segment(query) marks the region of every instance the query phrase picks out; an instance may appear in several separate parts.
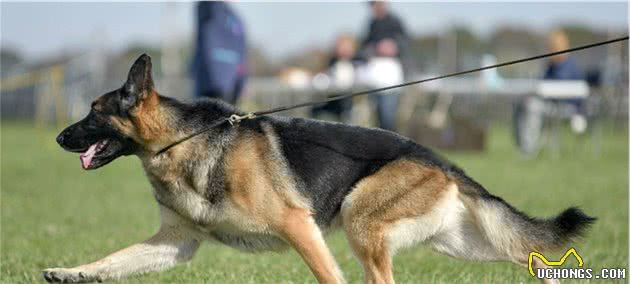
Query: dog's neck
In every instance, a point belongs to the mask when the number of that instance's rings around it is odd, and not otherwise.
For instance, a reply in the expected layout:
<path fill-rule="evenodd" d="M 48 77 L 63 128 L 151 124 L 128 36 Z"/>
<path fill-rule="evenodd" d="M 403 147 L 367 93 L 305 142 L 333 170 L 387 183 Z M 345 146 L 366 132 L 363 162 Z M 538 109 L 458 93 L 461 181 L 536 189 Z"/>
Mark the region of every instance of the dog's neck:
<path fill-rule="evenodd" d="M 137 138 L 140 142 L 141 148 L 139 152 L 139 156 L 145 156 L 156 155 L 160 151 L 167 147 L 177 143 L 206 126 L 212 124 L 213 120 L 221 119 L 228 116 L 224 111 L 223 107 L 217 107 L 220 111 L 213 109 L 198 111 L 194 105 L 185 104 L 171 98 L 156 95 L 153 103 L 147 102 L 139 112 L 135 116 L 134 124 L 136 127 Z"/>
<path fill-rule="evenodd" d="M 232 109 L 226 109 L 222 102 L 205 102 L 193 105 L 184 104 L 170 98 L 160 97 L 160 103 L 153 108 L 154 118 L 157 122 L 152 124 L 147 123 L 147 127 L 158 128 L 161 135 L 156 135 L 144 144 L 136 154 L 141 160 L 146 171 L 154 173 L 159 176 L 166 173 L 171 167 L 182 167 L 189 168 L 188 163 L 206 156 L 219 156 L 226 146 L 230 132 L 220 128 L 214 129 L 183 141 L 183 139 L 211 124 L 218 119 L 222 119 Z M 158 154 L 161 149 L 180 141 L 182 141 L 162 153 Z"/>

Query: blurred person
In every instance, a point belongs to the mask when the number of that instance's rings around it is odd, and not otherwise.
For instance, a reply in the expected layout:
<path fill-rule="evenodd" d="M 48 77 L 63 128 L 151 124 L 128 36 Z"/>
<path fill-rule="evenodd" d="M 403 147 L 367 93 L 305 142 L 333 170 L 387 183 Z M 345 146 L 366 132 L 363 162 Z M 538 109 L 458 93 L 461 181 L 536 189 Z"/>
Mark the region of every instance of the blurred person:
<path fill-rule="evenodd" d="M 568 53 L 553 56 L 549 59 L 547 67 L 544 74 L 543 79 L 548 80 L 585 80 L 586 78 L 584 74 L 579 68 L 576 62 L 570 57 Z M 571 126 L 575 133 L 583 133 L 586 129 L 587 125 L 585 103 L 585 98 L 573 98 L 569 99 L 548 99 L 554 103 L 566 104 L 573 107 L 574 114 L 571 117 Z M 562 30 L 556 30 L 549 35 L 548 42 L 548 48 L 550 52 L 556 52 L 570 48 L 570 44 L 567 34 Z"/>
<path fill-rule="evenodd" d="M 405 55 L 404 49 L 407 43 L 407 35 L 402 23 L 398 18 L 389 11 L 386 3 L 382 1 L 371 1 L 370 5 L 372 16 L 368 29 L 368 33 L 362 43 L 361 51 L 363 56 L 367 59 L 366 74 L 367 83 L 374 87 L 385 87 L 390 85 L 399 84 L 404 81 L 404 61 L 400 59 Z M 375 94 L 370 96 L 377 108 L 379 127 L 387 130 L 396 131 L 396 117 L 398 106 L 398 98 L 400 94 L 398 90 L 392 90 Z"/>
<path fill-rule="evenodd" d="M 336 38 L 333 54 L 327 65 L 328 69 L 327 72 L 330 76 L 331 82 L 335 89 L 342 92 L 350 90 L 355 85 L 356 68 L 360 61 L 356 56 L 356 43 L 353 37 L 343 33 Z M 326 115 L 332 115 L 338 121 L 349 122 L 349 115 L 352 105 L 352 98 L 347 98 L 337 101 L 333 101 L 321 106 L 317 106 L 312 109 L 312 116 L 316 118 Z"/>
<path fill-rule="evenodd" d="M 583 80 L 584 76 L 582 72 L 578 67 L 575 61 L 566 53 L 552 56 L 548 62 L 543 78 L 546 80 Z M 556 30 L 549 35 L 548 42 L 548 46 L 549 52 L 556 52 L 570 48 L 570 44 L 567 36 L 565 32 L 561 30 Z"/>
<path fill-rule="evenodd" d="M 247 76 L 246 40 L 243 23 L 226 2 L 207 2 L 197 3 L 197 35 L 195 51 L 192 66 L 192 71 L 195 82 L 195 96 L 200 97 L 218 98 L 235 105 L 240 96 L 244 86 Z"/>
<path fill-rule="evenodd" d="M 400 58 L 406 55 L 406 49 L 408 38 L 406 31 L 402 23 L 397 16 L 391 13 L 388 9 L 387 4 L 383 1 L 369 1 L 372 17 L 369 23 L 367 35 L 362 42 L 361 48 L 362 56 L 366 57 L 370 57 L 376 53 L 377 46 L 380 41 L 386 39 L 393 39 L 399 52 L 392 56 Z"/>
<path fill-rule="evenodd" d="M 587 127 L 587 123 L 584 104 L 585 98 L 543 98 L 536 96 L 528 96 L 516 102 L 514 113 L 514 132 L 517 144 L 521 150 L 527 154 L 533 154 L 537 152 L 540 146 L 540 141 L 545 120 L 545 116 L 554 105 L 559 106 L 569 106 L 571 113 L 570 122 L 572 130 L 576 133 L 581 134 L 585 132 Z M 542 77 L 543 80 L 584 80 L 585 77 L 576 62 L 566 53 L 550 57 Z M 548 52 L 557 52 L 571 48 L 568 37 L 564 31 L 557 30 L 550 33 L 547 40 Z"/>

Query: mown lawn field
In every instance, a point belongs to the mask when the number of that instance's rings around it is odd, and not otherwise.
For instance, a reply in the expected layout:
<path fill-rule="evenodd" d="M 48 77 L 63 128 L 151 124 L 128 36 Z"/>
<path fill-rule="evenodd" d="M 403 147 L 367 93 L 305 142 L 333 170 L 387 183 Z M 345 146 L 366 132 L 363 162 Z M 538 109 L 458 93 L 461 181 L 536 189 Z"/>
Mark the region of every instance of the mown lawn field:
<path fill-rule="evenodd" d="M 124 157 L 97 171 L 82 171 L 77 154 L 63 152 L 54 142 L 56 129 L 35 129 L 28 124 L 3 122 L 1 130 L 1 239 L 0 279 L 2 283 L 42 283 L 41 270 L 50 267 L 69 267 L 95 260 L 113 251 L 142 240 L 151 235 L 158 227 L 157 207 L 137 157 Z M 593 156 L 591 140 L 579 142 L 567 136 L 563 139 L 570 144 L 563 148 L 558 159 L 544 152 L 537 159 L 524 159 L 514 148 L 507 129 L 498 126 L 491 131 L 488 150 L 483 153 L 442 153 L 458 164 L 493 193 L 502 197 L 519 209 L 536 216 L 549 216 L 575 204 L 599 219 L 585 239 L 575 244 L 587 267 L 628 267 L 628 132 L 622 128 L 604 127 L 601 156 Z M 247 254 L 218 244 L 204 244 L 192 262 L 161 273 L 134 277 L 123 282 L 129 283 L 315 283 L 314 278 L 295 252 Z M 400 253 L 395 259 L 395 276 L 398 283 L 532 283 L 537 281 L 529 275 L 526 268 L 504 263 L 477 263 L 453 259 L 436 253 L 427 248 L 420 247 Z M 326 238 L 349 283 L 359 283 L 362 279 L 362 269 L 348 248 L 342 233 L 334 233 Z M 555 260 L 563 253 L 556 253 L 549 257 Z M 575 260 L 569 260 L 569 266 L 575 265 Z"/>

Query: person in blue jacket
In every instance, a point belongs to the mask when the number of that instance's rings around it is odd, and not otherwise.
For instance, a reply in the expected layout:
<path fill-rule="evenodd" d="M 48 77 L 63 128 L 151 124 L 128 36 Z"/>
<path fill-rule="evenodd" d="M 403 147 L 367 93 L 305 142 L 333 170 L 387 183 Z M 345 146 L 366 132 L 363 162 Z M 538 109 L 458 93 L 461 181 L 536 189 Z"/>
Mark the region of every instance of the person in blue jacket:
<path fill-rule="evenodd" d="M 516 101 L 513 115 L 514 133 L 518 147 L 522 151 L 527 154 L 533 154 L 537 153 L 541 146 L 542 132 L 546 114 L 550 104 L 560 104 L 572 107 L 571 122 L 572 129 L 577 133 L 583 133 L 586 129 L 588 123 L 586 117 L 585 99 L 581 98 L 543 99 L 535 96 L 527 96 Z M 547 80 L 584 80 L 585 76 L 578 66 L 574 59 L 565 53 L 553 56 L 549 60 L 543 74 L 542 79 Z M 548 48 L 550 52 L 556 52 L 570 48 L 569 38 L 563 30 L 558 30 L 551 33 L 548 38 Z"/>
<path fill-rule="evenodd" d="M 204 1 L 197 4 L 197 34 L 195 50 L 192 66 L 192 71 L 195 84 L 195 96 L 202 97 L 218 98 L 233 104 L 236 103 L 243 89 L 247 76 L 246 38 L 243 23 L 226 2 L 217 1 Z"/>
<path fill-rule="evenodd" d="M 549 61 L 543 77 L 546 80 L 583 80 L 584 76 L 574 60 L 566 53 L 552 56 Z M 567 49 L 570 47 L 569 41 L 566 33 L 561 30 L 558 30 L 551 33 L 549 37 L 548 42 L 550 52 L 555 52 Z"/>
<path fill-rule="evenodd" d="M 543 80 L 584 80 L 585 76 L 578 66 L 574 59 L 570 57 L 568 53 L 556 55 L 550 58 L 543 76 Z M 549 35 L 548 42 L 548 47 L 550 52 L 556 52 L 570 48 L 569 40 L 565 32 L 561 30 L 556 30 Z M 580 98 L 574 99 L 553 99 L 549 100 L 557 103 L 562 102 L 570 104 L 574 106 L 576 112 L 580 114 L 584 112 L 584 99 Z"/>
<path fill-rule="evenodd" d="M 546 69 L 544 74 L 543 79 L 550 80 L 580 80 L 584 79 L 584 76 L 574 60 L 570 56 L 560 61 L 553 62 L 551 59 Z"/>

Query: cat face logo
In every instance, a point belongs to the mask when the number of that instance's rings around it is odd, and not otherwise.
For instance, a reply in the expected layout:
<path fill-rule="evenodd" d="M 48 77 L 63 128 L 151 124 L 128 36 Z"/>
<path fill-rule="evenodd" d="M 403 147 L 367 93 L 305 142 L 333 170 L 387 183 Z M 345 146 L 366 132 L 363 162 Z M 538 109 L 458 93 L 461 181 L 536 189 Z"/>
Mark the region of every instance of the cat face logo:
<path fill-rule="evenodd" d="M 547 266 L 559 266 L 563 265 L 566 260 L 570 255 L 574 255 L 578 262 L 578 267 L 583 267 L 583 260 L 581 256 L 577 252 L 574 248 L 570 248 L 559 261 L 549 261 L 545 256 L 538 252 L 530 252 L 528 259 L 528 267 L 529 271 L 532 276 L 537 277 L 532 267 L 533 257 L 537 257 L 544 262 Z"/>

